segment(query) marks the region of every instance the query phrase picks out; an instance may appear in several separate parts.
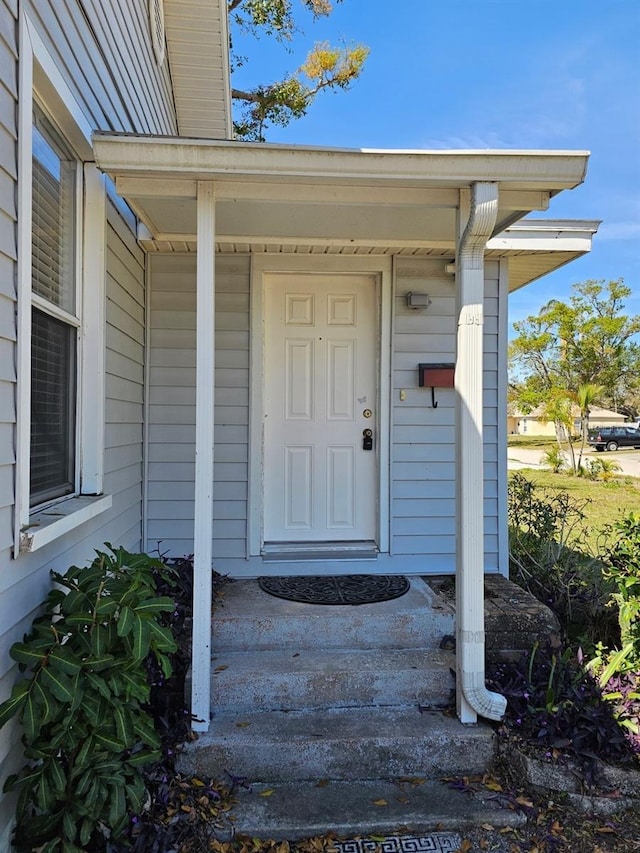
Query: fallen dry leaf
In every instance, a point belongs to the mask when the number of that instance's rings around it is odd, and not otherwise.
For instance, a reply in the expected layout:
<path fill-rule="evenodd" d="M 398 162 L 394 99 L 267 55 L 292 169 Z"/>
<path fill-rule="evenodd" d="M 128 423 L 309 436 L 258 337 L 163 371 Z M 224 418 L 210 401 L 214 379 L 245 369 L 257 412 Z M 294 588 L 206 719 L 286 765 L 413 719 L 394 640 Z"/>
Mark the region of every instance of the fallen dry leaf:
<path fill-rule="evenodd" d="M 463 839 L 461 843 L 456 852 L 457 853 L 469 853 L 473 848 L 472 842 L 468 839 Z"/>
<path fill-rule="evenodd" d="M 375 806 L 387 806 L 388 804 L 387 800 L 382 798 L 377 800 L 373 801 Z"/>
<path fill-rule="evenodd" d="M 274 789 L 267 789 L 261 792 L 260 791 L 260 796 L 263 797 L 267 797 L 271 796 L 274 792 Z"/>
<path fill-rule="evenodd" d="M 516 803 L 517 803 L 522 806 L 530 808 L 533 808 L 533 802 L 526 798 L 522 796 L 516 798 Z"/>
<path fill-rule="evenodd" d="M 498 792 L 503 792 L 503 787 L 495 779 L 490 778 L 484 781 L 484 785 L 487 789 Z"/>
<path fill-rule="evenodd" d="M 249 726 L 251 722 L 247 721 L 241 721 L 236 723 L 236 727 L 244 728 Z"/>
<path fill-rule="evenodd" d="M 228 669 L 228 665 L 220 665 L 214 669 L 214 673 L 220 672 L 225 670 Z"/>
<path fill-rule="evenodd" d="M 329 785 L 329 779 L 320 779 L 315 785 L 315 787 L 319 788 L 323 788 Z"/>

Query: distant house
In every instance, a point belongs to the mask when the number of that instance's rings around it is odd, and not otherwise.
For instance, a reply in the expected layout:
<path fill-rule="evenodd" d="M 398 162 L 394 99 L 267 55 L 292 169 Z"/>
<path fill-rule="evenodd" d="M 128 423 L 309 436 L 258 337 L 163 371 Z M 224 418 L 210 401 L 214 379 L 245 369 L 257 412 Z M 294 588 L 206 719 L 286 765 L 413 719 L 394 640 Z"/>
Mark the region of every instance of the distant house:
<path fill-rule="evenodd" d="M 7 651 L 26 631 L 50 587 L 49 571 L 87 562 L 106 540 L 126 547 L 195 555 L 193 710 L 206 729 L 209 719 L 211 568 L 242 578 L 281 571 L 276 559 L 286 553 L 290 573 L 340 574 L 358 571 L 411 575 L 456 573 L 465 603 L 458 622 L 458 711 L 464 722 L 501 714 L 503 705 L 484 686 L 483 573 L 508 571 L 506 496 L 507 303 L 510 292 L 588 252 L 598 223 L 525 219 L 585 180 L 588 153 L 565 151 L 369 151 L 255 144 L 232 141 L 226 4 L 223 0 L 0 0 L 0 48 L 2 53 L 0 238 L 0 701 L 7 697 L 18 673 Z M 0 742 L 0 785 L 22 760 L 19 736 L 8 726 Z M 7 850 L 12 804 L 0 802 L 0 849 Z M 313 563 L 294 559 L 314 549 Z"/>
<path fill-rule="evenodd" d="M 542 407 L 537 407 L 527 414 L 515 408 L 509 408 L 507 416 L 507 431 L 509 435 L 556 436 L 555 426 L 553 422 L 545 419 Z M 623 424 L 626 419 L 623 414 L 598 407 L 591 407 L 589 417 L 589 427 L 612 426 Z M 574 434 L 579 434 L 580 428 L 580 414 L 578 406 L 573 408 L 574 426 Z"/>

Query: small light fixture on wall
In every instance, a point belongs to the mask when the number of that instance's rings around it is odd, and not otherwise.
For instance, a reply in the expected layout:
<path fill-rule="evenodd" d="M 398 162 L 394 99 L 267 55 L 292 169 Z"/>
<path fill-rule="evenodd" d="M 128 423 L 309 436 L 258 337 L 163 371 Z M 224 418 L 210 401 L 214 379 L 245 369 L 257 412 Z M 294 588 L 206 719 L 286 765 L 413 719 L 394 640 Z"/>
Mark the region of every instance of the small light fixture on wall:
<path fill-rule="evenodd" d="M 427 293 L 421 293 L 407 292 L 406 297 L 407 307 L 413 310 L 427 310 L 432 301 Z"/>

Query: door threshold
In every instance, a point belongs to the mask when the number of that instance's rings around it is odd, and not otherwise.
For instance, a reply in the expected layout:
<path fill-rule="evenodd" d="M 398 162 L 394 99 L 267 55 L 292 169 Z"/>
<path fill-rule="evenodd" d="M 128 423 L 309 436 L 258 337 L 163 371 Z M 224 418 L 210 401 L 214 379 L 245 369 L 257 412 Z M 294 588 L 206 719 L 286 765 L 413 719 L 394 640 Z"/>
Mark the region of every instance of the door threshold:
<path fill-rule="evenodd" d="M 264 562 L 310 561 L 314 560 L 325 561 L 347 561 L 376 560 L 379 552 L 374 541 L 333 541 L 331 542 L 270 542 L 264 543 L 261 553 Z"/>

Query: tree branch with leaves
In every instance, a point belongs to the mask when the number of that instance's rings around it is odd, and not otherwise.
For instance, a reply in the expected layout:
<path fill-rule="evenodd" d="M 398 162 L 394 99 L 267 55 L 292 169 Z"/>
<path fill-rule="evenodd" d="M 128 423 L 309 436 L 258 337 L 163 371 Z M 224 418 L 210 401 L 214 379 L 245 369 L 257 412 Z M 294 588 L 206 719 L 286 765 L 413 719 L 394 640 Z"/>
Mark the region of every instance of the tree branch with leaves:
<path fill-rule="evenodd" d="M 292 121 L 304 116 L 318 94 L 323 91 L 347 90 L 360 75 L 370 50 L 362 44 L 333 48 L 328 42 L 318 42 L 308 53 L 305 62 L 283 79 L 249 88 L 232 87 L 232 96 L 238 107 L 238 114 L 234 121 L 234 133 L 239 138 L 254 141 L 264 141 L 267 128 L 273 125 L 286 126 Z M 302 33 L 296 22 L 293 0 L 230 0 L 228 7 L 231 24 L 237 36 L 248 35 L 258 38 L 263 35 L 273 38 L 287 48 L 295 36 Z M 329 0 L 299 0 L 297 13 L 310 13 L 313 21 L 330 15 L 333 9 Z M 249 59 L 234 52 L 233 35 L 231 49 L 232 72 L 246 65 Z"/>

